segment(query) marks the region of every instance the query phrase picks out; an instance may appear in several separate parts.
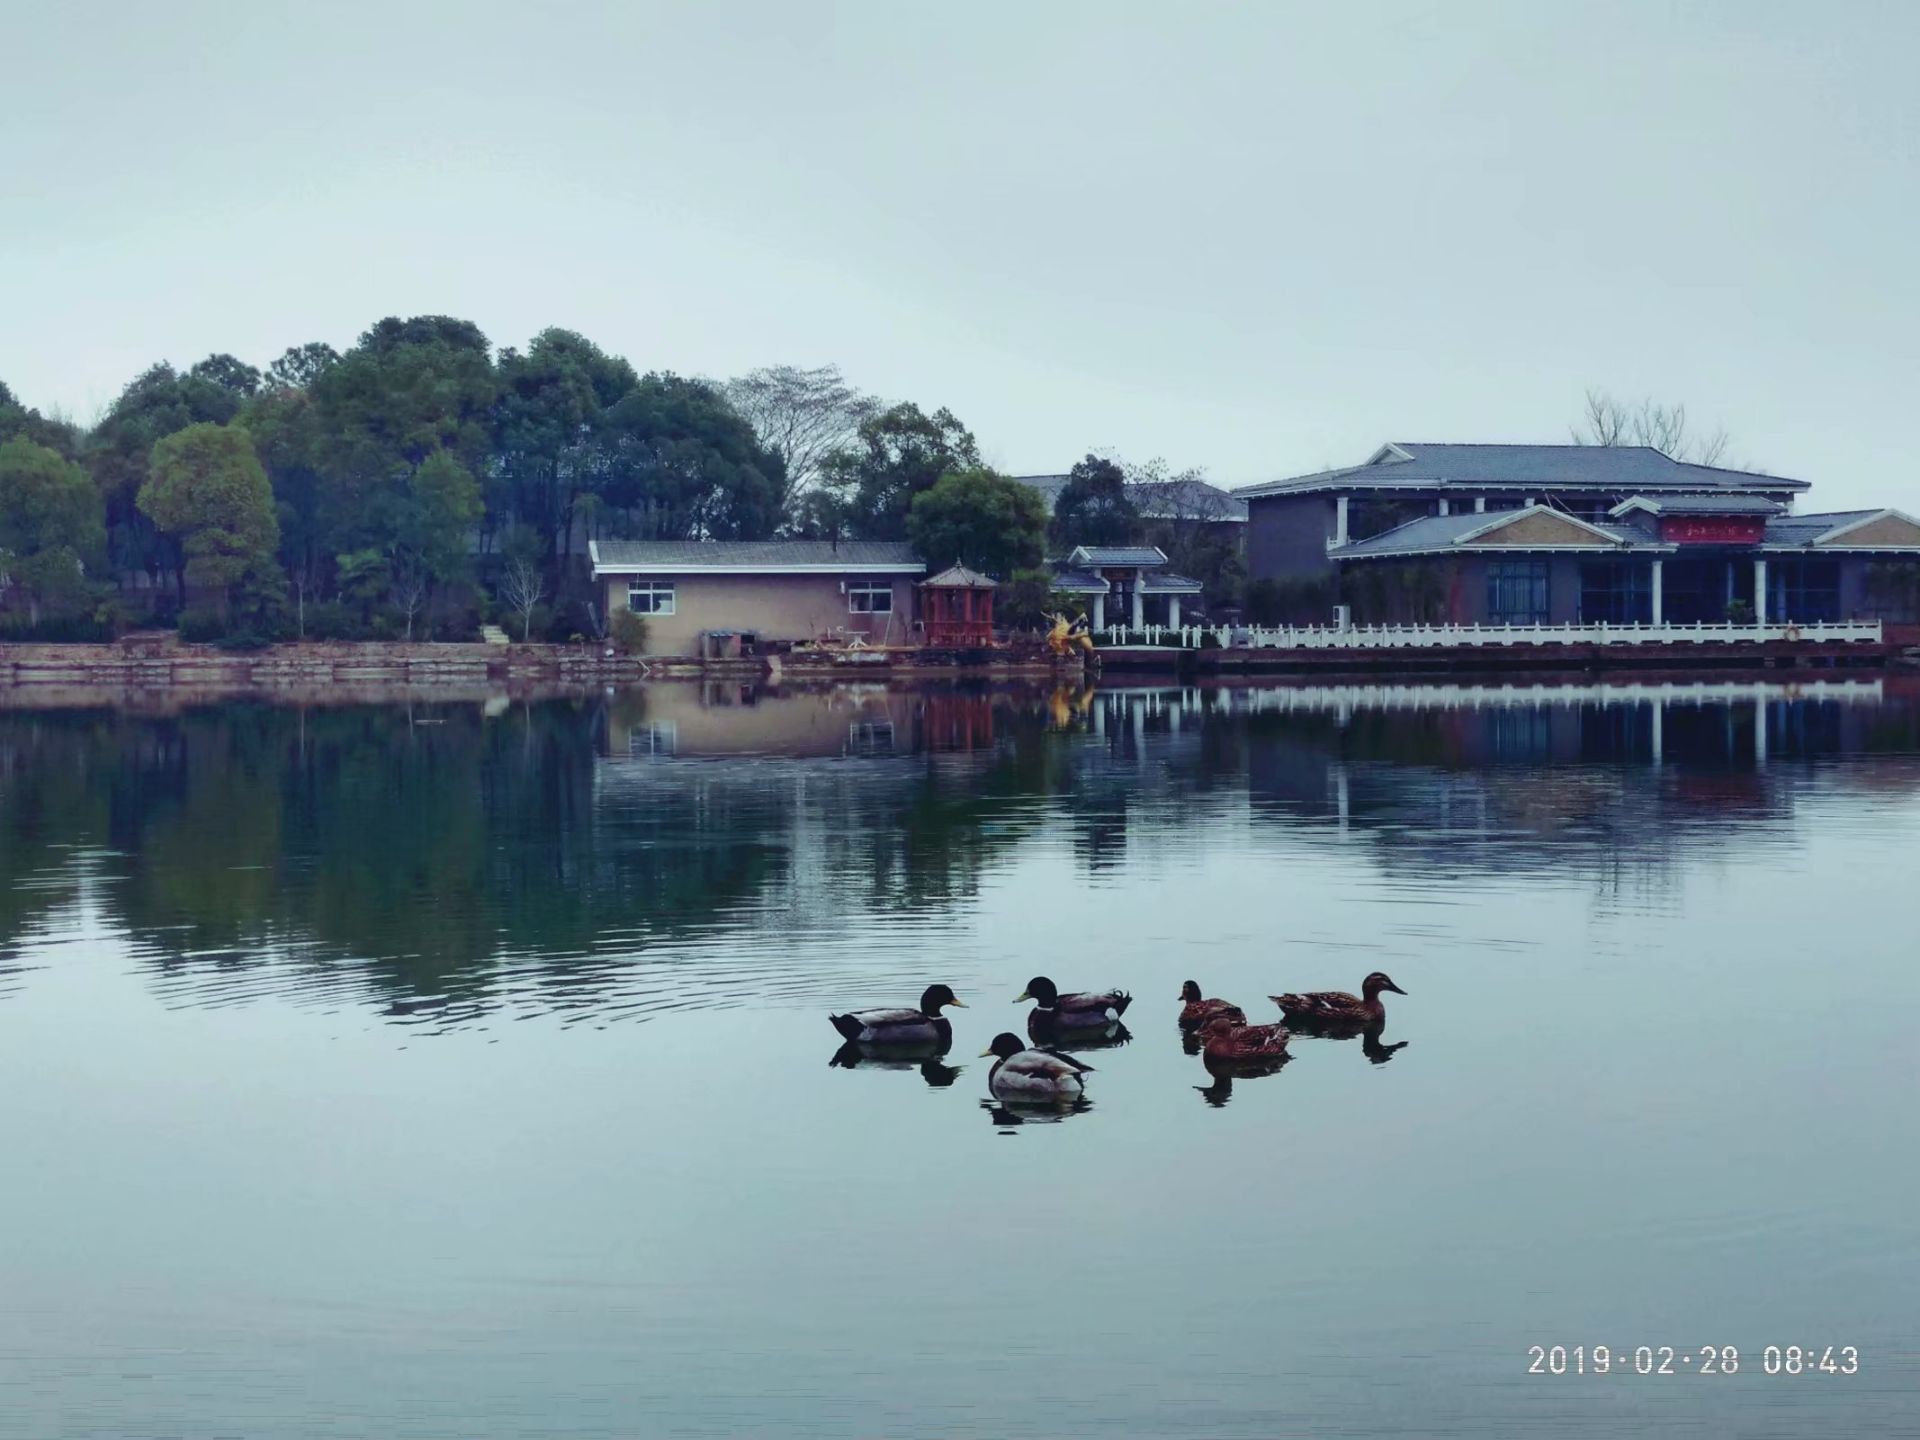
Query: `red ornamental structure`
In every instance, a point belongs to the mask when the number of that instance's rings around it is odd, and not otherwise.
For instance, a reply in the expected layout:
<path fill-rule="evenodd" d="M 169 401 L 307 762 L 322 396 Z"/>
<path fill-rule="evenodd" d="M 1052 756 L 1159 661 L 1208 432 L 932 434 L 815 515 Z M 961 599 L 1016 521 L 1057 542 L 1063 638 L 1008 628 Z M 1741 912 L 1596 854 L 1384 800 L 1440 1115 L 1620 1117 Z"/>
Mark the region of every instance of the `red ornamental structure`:
<path fill-rule="evenodd" d="M 921 584 L 921 617 L 926 644 L 933 646 L 985 646 L 992 643 L 994 581 L 958 563 Z"/>

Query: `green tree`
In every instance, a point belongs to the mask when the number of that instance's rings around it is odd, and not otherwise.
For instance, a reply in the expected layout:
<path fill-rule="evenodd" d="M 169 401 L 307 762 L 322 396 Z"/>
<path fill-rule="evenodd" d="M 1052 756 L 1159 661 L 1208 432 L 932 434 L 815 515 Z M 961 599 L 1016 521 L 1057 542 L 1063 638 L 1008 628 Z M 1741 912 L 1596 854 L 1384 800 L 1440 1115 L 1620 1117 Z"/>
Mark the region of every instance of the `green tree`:
<path fill-rule="evenodd" d="M 153 447 L 158 440 L 197 423 L 225 424 L 236 418 L 246 397 L 243 386 L 245 368 L 228 356 L 211 356 L 184 376 L 164 362 L 151 367 L 128 384 L 89 437 L 85 458 L 103 501 L 111 562 L 120 569 L 145 571 L 156 579 L 169 556 L 136 498 L 146 480 Z"/>
<path fill-rule="evenodd" d="M 416 615 L 431 603 L 437 591 L 468 573 L 472 539 L 482 512 L 480 489 L 472 474 L 449 453 L 441 450 L 428 457 L 411 476 L 392 523 L 393 542 L 388 556 L 394 597 L 406 620 L 406 638 L 412 640 Z"/>
<path fill-rule="evenodd" d="M 307 390 L 319 376 L 340 358 L 336 349 L 324 342 L 309 342 L 288 349 L 269 366 L 265 381 L 268 388 Z"/>
<path fill-rule="evenodd" d="M 907 523 L 908 537 L 931 570 L 959 561 L 998 578 L 1038 567 L 1044 559 L 1046 519 L 1044 504 L 1032 488 L 982 467 L 950 473 L 915 498 Z"/>
<path fill-rule="evenodd" d="M 1067 481 L 1056 497 L 1048 536 L 1061 552 L 1078 545 L 1101 546 L 1125 545 L 1133 538 L 1138 519 L 1136 509 L 1126 495 L 1124 470 L 1114 461 L 1089 454 L 1072 468 Z"/>
<path fill-rule="evenodd" d="M 631 537 L 670 539 L 763 539 L 780 524 L 784 476 L 779 458 L 764 448 L 751 428 L 713 384 L 663 372 L 646 375 L 605 416 L 609 469 L 601 493 L 611 526 Z"/>
<path fill-rule="evenodd" d="M 981 463 L 975 438 L 951 412 L 943 407 L 929 416 L 911 403 L 900 403 L 860 421 L 853 445 L 831 456 L 821 467 L 821 483 L 836 494 L 839 504 L 820 508 L 815 517 L 846 525 L 855 538 L 907 539 L 907 518 L 915 498 L 931 488 L 946 474 L 978 467 Z"/>
<path fill-rule="evenodd" d="M 0 441 L 21 437 L 52 450 L 67 459 L 75 459 L 79 452 L 81 435 L 77 427 L 59 418 L 44 416 L 38 411 L 19 402 L 9 387 L 0 381 Z"/>
<path fill-rule="evenodd" d="M 51 449 L 19 436 L 0 444 L 0 591 L 17 586 L 24 592 L 31 622 L 38 625 L 44 606 L 69 604 L 86 594 L 86 569 L 103 557 L 105 542 L 100 499 L 86 472 Z"/>
<path fill-rule="evenodd" d="M 636 387 L 639 378 L 626 360 L 608 354 L 578 333 L 555 328 L 537 334 L 524 353 L 508 348 L 499 359 L 500 393 L 495 409 L 497 511 L 544 536 L 547 557 L 563 560 L 570 554 L 576 513 L 583 497 L 600 495 L 612 472 L 611 439 L 606 412 Z"/>
<path fill-rule="evenodd" d="M 139 509 L 179 548 L 182 591 L 188 583 L 217 590 L 223 617 L 236 590 L 244 582 L 269 588 L 278 568 L 274 555 L 279 535 L 270 485 L 245 428 L 201 423 L 165 437 L 154 445 L 149 477 L 137 494 Z"/>

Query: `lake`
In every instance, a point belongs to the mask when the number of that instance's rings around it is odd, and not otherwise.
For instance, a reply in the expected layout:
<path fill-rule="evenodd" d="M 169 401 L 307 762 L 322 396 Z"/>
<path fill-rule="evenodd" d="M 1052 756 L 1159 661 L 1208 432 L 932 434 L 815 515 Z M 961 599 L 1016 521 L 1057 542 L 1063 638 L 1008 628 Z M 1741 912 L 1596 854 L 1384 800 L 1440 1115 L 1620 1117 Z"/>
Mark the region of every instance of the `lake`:
<path fill-rule="evenodd" d="M 1920 684 L 1843 675 L 1804 684 L 1312 686 L 1005 691 L 856 687 L 794 694 L 716 683 L 534 701 L 0 712 L 0 1434 L 11 1437 L 1264 1436 L 1915 1434 L 1920 1342 L 1915 1020 L 1920 1010 Z M 1083 1110 L 1019 1113 L 990 1103 L 980 1049 L 1025 1018 L 1013 999 L 1033 975 L 1132 992 L 1128 1043 L 1092 1052 Z M 1374 969 L 1396 980 L 1383 1032 L 1360 1039 L 1297 1037 L 1277 1074 L 1217 1076 L 1181 1045 L 1176 994 L 1187 977 L 1270 1021 L 1276 991 L 1355 988 Z M 953 1050 L 935 1063 L 837 1065 L 830 1010 L 912 1002 L 934 980 L 959 992 Z"/>

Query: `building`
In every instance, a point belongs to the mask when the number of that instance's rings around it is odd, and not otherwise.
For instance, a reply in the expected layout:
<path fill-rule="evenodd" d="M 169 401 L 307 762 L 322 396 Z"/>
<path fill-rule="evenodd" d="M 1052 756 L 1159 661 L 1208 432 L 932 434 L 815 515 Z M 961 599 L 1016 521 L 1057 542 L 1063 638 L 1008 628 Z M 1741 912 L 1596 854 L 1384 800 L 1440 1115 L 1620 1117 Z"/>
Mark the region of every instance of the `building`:
<path fill-rule="evenodd" d="M 1149 625 L 1180 626 L 1182 599 L 1201 595 L 1201 582 L 1167 570 L 1167 556 L 1154 546 L 1078 547 L 1063 558 L 1053 561 L 1053 589 L 1084 599 L 1094 631 L 1103 630 L 1109 623 L 1129 625 L 1136 629 Z"/>
<path fill-rule="evenodd" d="M 647 617 L 649 654 L 708 655 L 715 639 L 742 642 L 748 649 L 764 643 L 861 638 L 872 644 L 908 644 L 914 640 L 913 588 L 927 568 L 905 542 L 843 541 L 595 541 L 589 545 L 592 575 L 609 619 L 624 609 Z"/>
<path fill-rule="evenodd" d="M 1920 570 L 1920 522 L 1891 509 L 1796 515 L 1807 481 L 1683 463 L 1646 447 L 1390 444 L 1358 465 L 1241 489 L 1249 507 L 1249 567 L 1252 580 L 1276 582 L 1315 612 L 1285 618 L 1327 620 L 1336 595 L 1359 621 L 1476 624 L 1667 624 L 1908 619 Z"/>

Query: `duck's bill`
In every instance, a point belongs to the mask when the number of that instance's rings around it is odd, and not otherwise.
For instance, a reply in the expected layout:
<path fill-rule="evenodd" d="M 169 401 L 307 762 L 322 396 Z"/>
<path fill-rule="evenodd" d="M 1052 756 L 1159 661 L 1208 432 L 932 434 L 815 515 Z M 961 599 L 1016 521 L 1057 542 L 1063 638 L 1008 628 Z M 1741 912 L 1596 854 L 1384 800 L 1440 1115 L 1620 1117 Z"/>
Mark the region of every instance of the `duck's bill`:
<path fill-rule="evenodd" d="M 949 1002 L 952 1006 L 960 1008 L 968 1008 L 965 1002 L 956 997 Z"/>
<path fill-rule="evenodd" d="M 993 1057 L 996 1053 L 990 1048 L 979 1052 L 979 1058 L 984 1058 Z"/>
<path fill-rule="evenodd" d="M 1396 984 L 1389 982 L 1383 987 L 1403 996 L 1407 994 L 1403 989 Z"/>
<path fill-rule="evenodd" d="M 1023 990 L 1019 995 L 1015 997 L 1013 1003 L 1019 1003 L 1027 1001 L 1031 998 L 1029 991 Z"/>

